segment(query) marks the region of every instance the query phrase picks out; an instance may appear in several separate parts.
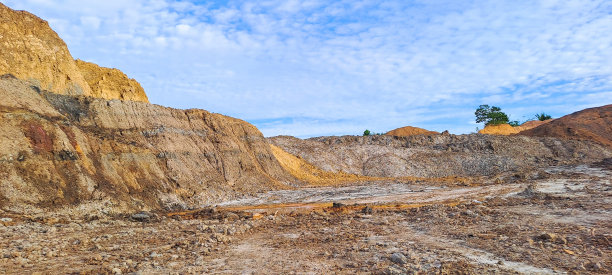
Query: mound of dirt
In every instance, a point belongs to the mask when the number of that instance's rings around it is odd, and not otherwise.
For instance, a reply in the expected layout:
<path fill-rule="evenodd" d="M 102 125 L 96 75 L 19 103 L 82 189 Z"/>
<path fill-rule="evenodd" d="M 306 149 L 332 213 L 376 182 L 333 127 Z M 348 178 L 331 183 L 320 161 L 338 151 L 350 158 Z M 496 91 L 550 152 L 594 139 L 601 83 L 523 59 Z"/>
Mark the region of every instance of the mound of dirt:
<path fill-rule="evenodd" d="M 548 123 L 554 120 L 549 118 L 549 120 L 541 121 L 536 120 L 528 121 L 524 123 L 519 126 L 514 127 L 508 124 L 492 125 L 487 126 L 483 129 L 478 132 L 482 134 L 497 135 L 510 135 L 519 133 L 522 131 L 528 130 Z"/>
<path fill-rule="evenodd" d="M 417 128 L 419 127 L 405 126 L 407 127 L 403 127 L 392 130 L 386 133 L 385 135 L 394 136 L 407 136 L 420 135 L 424 135 L 439 134 L 438 132 L 426 130 L 427 129 Z"/>
<path fill-rule="evenodd" d="M 612 104 L 599 107 L 591 108 L 576 112 L 554 120 L 551 122 L 529 130 L 521 131 L 520 135 L 545 137 L 555 137 L 567 139 L 582 140 L 590 140 L 607 146 L 612 147 Z"/>
<path fill-rule="evenodd" d="M 340 172 L 334 172 L 324 171 L 318 168 L 301 158 L 295 156 L 285 151 L 279 147 L 271 144 L 270 146 L 273 154 L 283 168 L 293 176 L 298 179 L 312 186 L 323 186 L 338 185 L 343 183 L 352 182 L 372 180 L 376 180 L 376 178 L 362 176 Z"/>
<path fill-rule="evenodd" d="M 501 124 L 497 125 L 487 125 L 486 127 L 479 131 L 480 134 L 497 135 L 507 135 L 516 134 L 520 132 L 518 128 L 516 127 L 512 127 L 511 125 L 507 124 Z"/>

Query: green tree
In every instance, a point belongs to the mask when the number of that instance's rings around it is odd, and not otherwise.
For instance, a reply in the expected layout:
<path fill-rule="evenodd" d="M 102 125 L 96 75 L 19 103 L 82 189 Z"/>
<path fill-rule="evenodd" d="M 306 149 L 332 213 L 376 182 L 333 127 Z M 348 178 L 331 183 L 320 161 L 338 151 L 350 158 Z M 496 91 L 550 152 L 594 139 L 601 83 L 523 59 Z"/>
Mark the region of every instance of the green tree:
<path fill-rule="evenodd" d="M 363 136 L 370 136 L 371 134 L 371 132 L 370 131 L 366 129 L 363 134 Z"/>
<path fill-rule="evenodd" d="M 551 119 L 553 118 L 549 115 L 545 113 L 539 113 L 541 114 L 536 114 L 535 117 L 540 121 L 544 121 L 550 119 Z"/>
<path fill-rule="evenodd" d="M 481 123 L 483 122 L 487 125 L 496 125 L 500 124 L 509 123 L 509 117 L 503 112 L 501 112 L 501 108 L 494 106 L 484 105 L 480 105 L 475 112 L 476 120 L 477 123 Z"/>
<path fill-rule="evenodd" d="M 514 121 L 510 121 L 508 124 L 513 127 L 515 127 L 520 126 L 520 122 L 515 120 Z"/>

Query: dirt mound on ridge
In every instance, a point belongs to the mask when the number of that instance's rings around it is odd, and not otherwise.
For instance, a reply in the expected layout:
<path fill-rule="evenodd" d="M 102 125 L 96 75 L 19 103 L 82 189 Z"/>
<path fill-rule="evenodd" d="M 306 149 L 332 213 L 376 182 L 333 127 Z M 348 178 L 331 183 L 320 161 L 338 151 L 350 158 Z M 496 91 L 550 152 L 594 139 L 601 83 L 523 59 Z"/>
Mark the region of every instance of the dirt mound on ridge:
<path fill-rule="evenodd" d="M 507 135 L 516 134 L 520 132 L 517 128 L 518 127 L 512 127 L 511 125 L 507 124 L 501 124 L 497 125 L 488 125 L 477 133 L 483 134 L 494 135 Z"/>
<path fill-rule="evenodd" d="M 591 108 L 587 109 L 567 115 L 544 125 L 528 130 L 520 132 L 519 135 L 532 136 L 538 136 L 557 137 L 566 139 L 583 140 L 588 140 L 597 142 L 607 146 L 612 147 L 612 104 L 599 107 Z"/>
<path fill-rule="evenodd" d="M 553 119 L 542 121 L 536 120 L 528 121 L 524 123 L 519 126 L 514 127 L 508 124 L 491 125 L 487 125 L 486 127 L 478 132 L 482 134 L 497 135 L 508 135 L 517 134 L 523 131 L 527 130 L 532 129 L 541 125 L 544 125 L 554 120 Z"/>
<path fill-rule="evenodd" d="M 417 128 L 419 127 L 405 126 L 407 127 L 403 127 L 392 130 L 386 133 L 385 135 L 394 136 L 405 136 L 420 135 L 424 135 L 439 134 L 438 132 L 426 130 L 427 129 Z"/>

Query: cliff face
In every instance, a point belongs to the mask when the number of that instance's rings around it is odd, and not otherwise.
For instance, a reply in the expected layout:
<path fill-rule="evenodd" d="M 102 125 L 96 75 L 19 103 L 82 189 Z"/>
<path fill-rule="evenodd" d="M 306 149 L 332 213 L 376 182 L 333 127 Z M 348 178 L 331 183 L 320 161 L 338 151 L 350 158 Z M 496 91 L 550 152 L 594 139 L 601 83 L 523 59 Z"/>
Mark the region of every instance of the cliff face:
<path fill-rule="evenodd" d="M 143 89 L 137 81 L 129 78 L 119 70 L 100 67 L 95 64 L 73 59 L 65 43 L 49 26 L 47 22 L 26 11 L 15 11 L 0 3 L 0 75 L 11 74 L 20 79 L 28 81 L 44 90 L 60 94 L 71 95 L 82 95 L 108 99 L 115 99 L 148 102 L 148 99 Z"/>
<path fill-rule="evenodd" d="M 236 195 L 285 187 L 284 183 L 295 180 L 282 169 L 261 133 L 253 126 L 240 120 L 200 110 L 178 110 L 149 104 L 141 85 L 118 70 L 105 68 L 79 60 L 74 61 L 65 44 L 45 21 L 27 12 L 13 10 L 0 4 L 0 106 L 0 208 L 18 211 L 73 205 L 94 205 L 92 209 L 113 209 L 120 211 L 139 209 L 186 207 L 218 202 Z"/>
<path fill-rule="evenodd" d="M 117 99 L 133 101 L 149 102 L 144 90 L 136 80 L 130 78 L 118 69 L 101 67 L 96 64 L 80 60 L 76 60 L 76 64 L 91 89 L 91 95 L 98 98 L 111 99 Z"/>
<path fill-rule="evenodd" d="M 81 95 L 91 95 L 91 90 L 81 74 L 64 42 L 49 26 L 47 22 L 25 11 L 15 11 L 0 3 L 0 75 L 10 73 L 21 79 L 30 80 L 35 83 L 43 89 L 62 94 Z"/>
<path fill-rule="evenodd" d="M 28 82 L 4 75 L 0 81 L 0 149 L 0 206 L 18 211 L 29 206 L 49 207 L 81 204 L 85 202 L 104 202 L 122 211 L 132 209 L 186 207 L 216 202 L 236 195 L 284 187 L 284 183 L 292 179 L 279 165 L 261 133 L 253 126 L 240 120 L 200 110 L 180 110 L 139 102 L 97 99 L 89 97 L 61 95 L 44 91 Z"/>

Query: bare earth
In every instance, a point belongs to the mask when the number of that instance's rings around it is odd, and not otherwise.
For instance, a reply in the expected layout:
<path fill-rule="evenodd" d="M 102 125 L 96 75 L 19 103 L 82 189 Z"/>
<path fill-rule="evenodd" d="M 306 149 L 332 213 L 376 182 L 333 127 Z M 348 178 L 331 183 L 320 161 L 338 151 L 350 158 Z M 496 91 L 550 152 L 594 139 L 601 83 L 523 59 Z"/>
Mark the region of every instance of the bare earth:
<path fill-rule="evenodd" d="M 385 182 L 335 188 L 323 187 L 269 192 L 223 204 L 214 209 L 204 209 L 175 213 L 158 213 L 141 220 L 136 216 L 88 216 L 78 220 L 60 216 L 47 215 L 43 218 L 20 216 L 3 213 L 0 229 L 0 273 L 12 274 L 35 273 L 122 273 L 157 274 L 211 273 L 215 274 L 310 273 L 361 273 L 401 274 L 412 273 L 471 274 L 494 273 L 509 274 L 588 273 L 611 274 L 612 266 L 612 172 L 609 167 L 579 165 L 547 168 L 539 179 L 518 183 L 478 184 L 463 186 L 438 184 Z"/>

